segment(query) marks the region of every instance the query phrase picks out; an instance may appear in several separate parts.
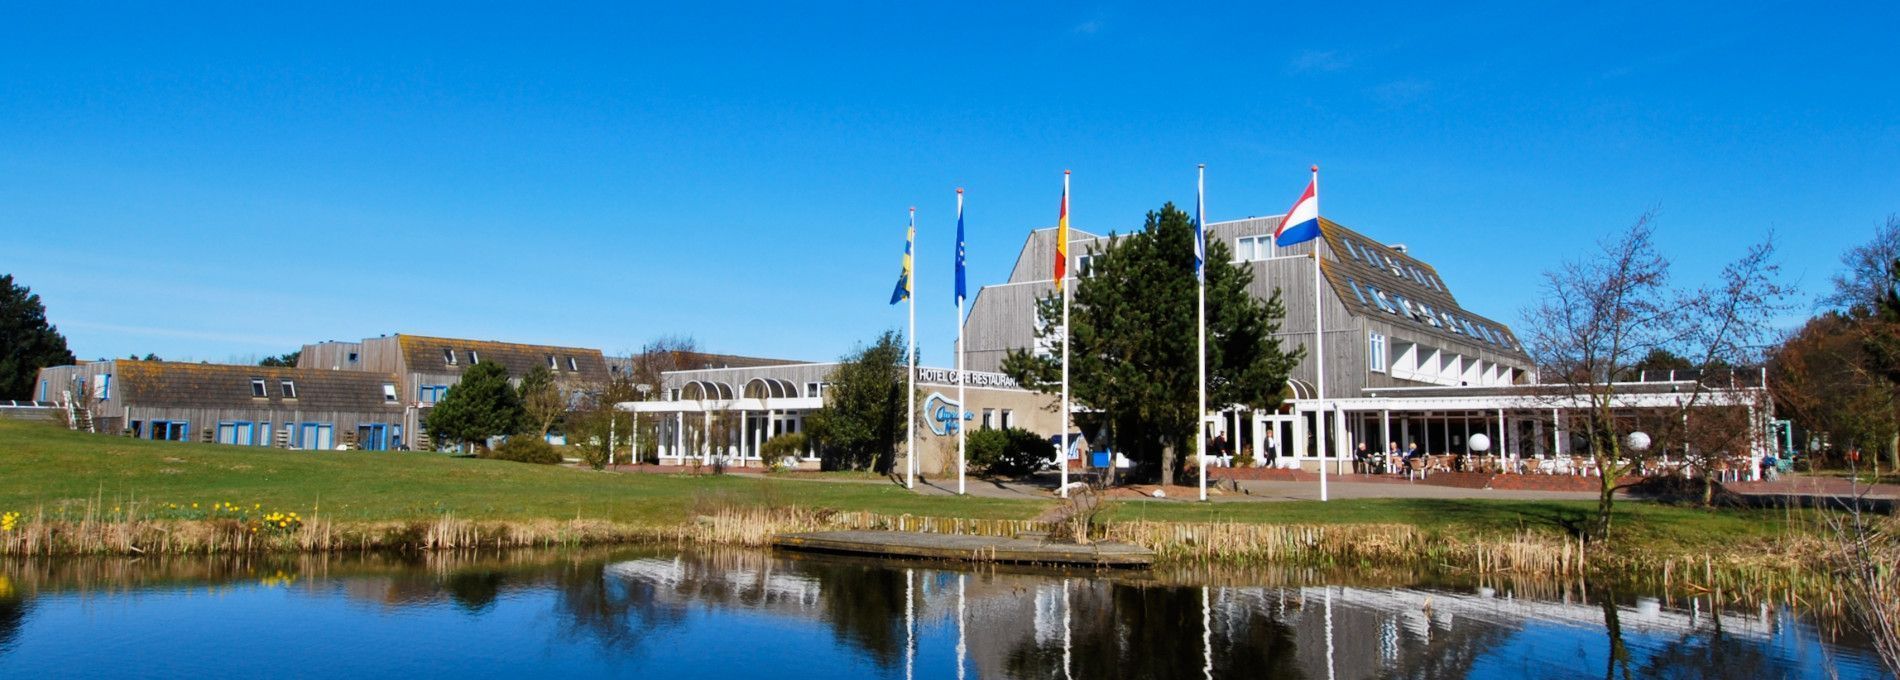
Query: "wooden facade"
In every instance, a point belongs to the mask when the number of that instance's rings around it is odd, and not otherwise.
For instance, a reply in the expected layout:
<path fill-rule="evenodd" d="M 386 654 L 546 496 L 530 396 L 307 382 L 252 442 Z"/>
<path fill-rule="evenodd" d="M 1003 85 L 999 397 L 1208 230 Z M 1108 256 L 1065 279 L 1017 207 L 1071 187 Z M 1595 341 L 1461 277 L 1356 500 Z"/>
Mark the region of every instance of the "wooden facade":
<path fill-rule="evenodd" d="M 1350 398 L 1372 388 L 1513 384 L 1531 379 L 1531 362 L 1507 326 L 1462 308 L 1434 268 L 1401 249 L 1382 244 L 1330 220 L 1322 219 L 1322 238 L 1283 248 L 1268 245 L 1280 216 L 1210 223 L 1208 239 L 1226 243 L 1235 263 L 1248 268 L 1254 277 L 1250 292 L 1264 300 L 1278 290 L 1286 312 L 1279 337 L 1284 348 L 1309 347 L 1307 354 L 1291 374 L 1295 398 L 1312 398 L 1318 374 L 1313 346 L 1315 310 L 1313 252 L 1321 256 L 1321 291 L 1318 302 L 1325 324 L 1325 392 L 1329 398 Z M 1054 229 L 1034 230 L 1027 238 L 1008 281 L 979 289 L 964 327 L 966 365 L 972 370 L 997 371 L 1008 352 L 1037 347 L 1036 301 L 1053 293 Z M 1072 231 L 1070 271 L 1087 272 L 1086 258 L 1109 245 L 1111 238 Z M 1380 338 L 1386 355 L 1384 362 L 1372 362 L 1373 336 Z"/>
<path fill-rule="evenodd" d="M 354 448 L 384 450 L 407 448 L 413 428 L 405 427 L 393 374 L 292 368 L 125 360 L 113 360 L 42 369 L 40 378 L 51 384 L 75 385 L 82 378 L 87 386 L 84 401 L 96 431 L 144 438 L 306 449 Z M 73 397 L 70 389 L 62 397 Z"/>

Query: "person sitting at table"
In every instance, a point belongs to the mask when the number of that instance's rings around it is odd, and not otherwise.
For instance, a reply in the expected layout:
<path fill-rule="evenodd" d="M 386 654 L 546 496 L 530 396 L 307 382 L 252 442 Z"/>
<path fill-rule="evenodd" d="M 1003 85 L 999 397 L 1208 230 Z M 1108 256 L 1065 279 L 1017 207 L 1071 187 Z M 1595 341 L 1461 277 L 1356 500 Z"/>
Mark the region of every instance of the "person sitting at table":
<path fill-rule="evenodd" d="M 1366 443 L 1360 442 L 1357 446 L 1354 458 L 1354 467 L 1356 473 L 1364 474 L 1372 472 L 1372 462 L 1370 452 Z"/>
<path fill-rule="evenodd" d="M 1390 474 L 1401 474 L 1404 463 L 1398 444 L 1395 440 L 1388 442 L 1388 450 L 1385 457 L 1385 471 Z"/>

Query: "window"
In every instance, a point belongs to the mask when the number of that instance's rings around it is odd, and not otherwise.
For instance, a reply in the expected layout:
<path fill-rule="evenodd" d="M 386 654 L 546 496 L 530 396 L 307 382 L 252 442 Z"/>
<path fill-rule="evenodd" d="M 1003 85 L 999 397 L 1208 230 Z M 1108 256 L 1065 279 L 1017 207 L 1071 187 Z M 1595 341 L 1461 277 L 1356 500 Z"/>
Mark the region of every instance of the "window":
<path fill-rule="evenodd" d="M 472 365 L 480 362 L 479 355 L 475 350 L 470 350 L 468 353 L 468 362 Z"/>
<path fill-rule="evenodd" d="M 1270 251 L 1271 238 L 1270 234 L 1235 238 L 1235 248 L 1234 261 L 1241 262 L 1263 260 L 1267 258 Z"/>
<path fill-rule="evenodd" d="M 48 380 L 43 380 L 40 382 L 39 401 L 48 401 L 48 394 L 50 385 Z"/>
<path fill-rule="evenodd" d="M 570 356 L 567 359 L 567 364 L 570 371 L 579 371 L 577 361 L 574 357 Z"/>
<path fill-rule="evenodd" d="M 356 352 L 349 352 L 347 356 L 347 361 L 350 363 L 354 363 L 358 362 L 359 358 L 359 354 Z"/>
<path fill-rule="evenodd" d="M 984 430 L 993 429 L 994 425 L 995 409 L 987 408 L 982 410 L 980 427 Z"/>
<path fill-rule="evenodd" d="M 1374 332 L 1368 334 L 1368 343 L 1369 371 L 1377 373 L 1386 373 L 1387 358 L 1386 349 L 1386 337 L 1382 334 Z"/>
<path fill-rule="evenodd" d="M 433 404 L 441 401 L 446 395 L 448 387 L 444 385 L 423 385 L 418 387 L 418 401 L 424 404 Z"/>
<path fill-rule="evenodd" d="M 1001 427 L 1006 429 L 1014 426 L 1013 413 L 1012 409 L 1002 409 L 1000 415 L 1000 423 Z"/>
<path fill-rule="evenodd" d="M 547 355 L 547 362 L 550 370 L 558 370 L 558 364 L 554 355 Z"/>
<path fill-rule="evenodd" d="M 286 380 L 280 382 L 280 386 L 281 396 L 286 399 L 293 399 L 297 398 L 295 383 L 292 381 Z"/>
<path fill-rule="evenodd" d="M 112 374 L 101 374 L 95 386 L 96 396 L 100 401 L 110 400 L 111 396 L 111 386 Z"/>
<path fill-rule="evenodd" d="M 1359 285 L 1354 279 L 1348 278 L 1349 287 L 1363 306 L 1372 306 L 1366 295 L 1361 289 Z"/>
<path fill-rule="evenodd" d="M 383 390 L 385 401 L 391 403 L 396 402 L 398 399 L 396 388 L 394 384 L 387 383 L 383 385 Z"/>
<path fill-rule="evenodd" d="M 1381 309 L 1389 313 L 1398 314 L 1399 312 L 1387 294 L 1383 291 L 1371 286 L 1367 286 L 1367 290 L 1371 292 L 1375 301 Z"/>
<path fill-rule="evenodd" d="M 1092 261 L 1095 255 L 1081 255 L 1076 258 L 1076 275 L 1079 279 L 1089 277 L 1092 270 Z"/>
<path fill-rule="evenodd" d="M 445 363 L 452 366 L 457 364 L 457 358 L 453 350 L 445 348 L 442 351 Z"/>
<path fill-rule="evenodd" d="M 255 398 L 267 398 L 266 384 L 264 379 L 251 379 L 251 396 Z"/>

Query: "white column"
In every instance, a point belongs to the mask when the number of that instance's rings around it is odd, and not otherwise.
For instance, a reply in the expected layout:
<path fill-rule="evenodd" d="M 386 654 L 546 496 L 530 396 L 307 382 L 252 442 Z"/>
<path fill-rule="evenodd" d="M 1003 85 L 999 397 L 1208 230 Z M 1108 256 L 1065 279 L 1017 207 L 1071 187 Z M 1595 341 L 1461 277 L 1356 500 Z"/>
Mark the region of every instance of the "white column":
<path fill-rule="evenodd" d="M 1351 456 L 1351 444 L 1344 409 L 1335 407 L 1334 412 L 1334 433 L 1335 437 L 1334 448 L 1333 465 L 1338 466 Z M 1340 469 L 1335 469 L 1341 474 L 1346 474 L 1351 465 L 1347 465 Z"/>
<path fill-rule="evenodd" d="M 1552 446 L 1552 456 L 1554 457 L 1563 455 L 1562 446 L 1562 439 L 1563 429 L 1561 420 L 1560 409 L 1552 408 L 1553 423 Z"/>

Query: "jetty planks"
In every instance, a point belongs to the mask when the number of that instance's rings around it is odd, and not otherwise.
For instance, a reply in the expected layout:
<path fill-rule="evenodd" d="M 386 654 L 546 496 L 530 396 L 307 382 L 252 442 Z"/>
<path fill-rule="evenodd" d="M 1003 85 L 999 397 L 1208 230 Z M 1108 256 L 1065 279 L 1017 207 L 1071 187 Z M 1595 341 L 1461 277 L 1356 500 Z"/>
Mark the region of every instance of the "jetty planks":
<path fill-rule="evenodd" d="M 1056 543 L 1036 538 L 1011 538 L 970 535 L 868 530 L 799 533 L 776 536 L 773 540 L 774 547 L 791 550 L 911 558 L 1070 566 L 1142 568 L 1152 566 L 1154 554 L 1145 548 L 1116 542 L 1103 542 L 1087 545 Z"/>

